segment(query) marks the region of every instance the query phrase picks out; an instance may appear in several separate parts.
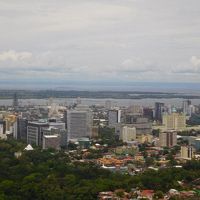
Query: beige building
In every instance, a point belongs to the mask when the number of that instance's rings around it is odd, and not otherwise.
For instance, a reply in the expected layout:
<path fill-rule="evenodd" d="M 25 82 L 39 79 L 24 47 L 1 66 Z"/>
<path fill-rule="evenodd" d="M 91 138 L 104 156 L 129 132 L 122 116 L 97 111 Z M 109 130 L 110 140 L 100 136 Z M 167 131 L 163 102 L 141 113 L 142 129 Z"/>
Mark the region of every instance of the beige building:
<path fill-rule="evenodd" d="M 136 139 L 136 129 L 137 128 L 133 127 L 124 126 L 123 128 L 122 126 L 122 131 L 120 137 L 120 139 L 124 142 L 132 141 Z"/>
<path fill-rule="evenodd" d="M 169 148 L 177 145 L 177 132 L 173 130 L 169 131 L 166 131 L 159 134 L 159 143 L 161 147 L 169 147 Z"/>
<path fill-rule="evenodd" d="M 137 137 L 137 141 L 140 143 L 152 143 L 153 139 L 153 136 L 149 134 L 141 134 L 143 135 L 138 135 Z"/>
<path fill-rule="evenodd" d="M 171 114 L 167 114 L 163 115 L 163 125 L 164 125 L 166 130 L 173 130 L 171 129 L 179 131 L 180 130 L 184 130 L 186 127 L 186 116 L 183 114 L 177 113 L 173 113 Z"/>
<path fill-rule="evenodd" d="M 1 120 L 0 129 L 0 138 L 5 139 L 7 139 L 7 135 L 12 134 L 14 135 L 17 130 L 17 125 L 16 127 L 17 123 L 16 124 L 17 120 L 17 119 L 16 115 L 6 112 L 0 112 L 0 122 Z"/>
<path fill-rule="evenodd" d="M 4 120 L 6 121 L 6 131 L 12 131 L 13 124 L 15 123 L 17 119 L 15 115 L 10 114 L 10 115 L 5 116 Z"/>
<path fill-rule="evenodd" d="M 95 138 L 98 137 L 98 133 L 99 131 L 98 126 L 92 126 L 91 138 Z"/>
<path fill-rule="evenodd" d="M 189 160 L 191 160 L 194 156 L 195 149 L 191 146 L 181 146 L 181 158 Z"/>

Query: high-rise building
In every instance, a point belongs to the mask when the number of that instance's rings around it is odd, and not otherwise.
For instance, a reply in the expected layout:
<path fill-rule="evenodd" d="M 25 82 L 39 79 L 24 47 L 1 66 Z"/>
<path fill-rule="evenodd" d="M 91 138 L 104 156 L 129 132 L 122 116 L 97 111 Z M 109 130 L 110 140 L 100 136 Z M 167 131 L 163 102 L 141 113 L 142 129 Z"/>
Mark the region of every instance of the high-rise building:
<path fill-rule="evenodd" d="M 13 107 L 15 107 L 15 108 L 19 106 L 17 93 L 15 93 L 13 99 Z"/>
<path fill-rule="evenodd" d="M 127 142 L 132 141 L 136 139 L 136 129 L 135 127 L 131 127 L 125 126 L 123 127 L 122 128 L 121 135 L 120 137 L 123 142 Z"/>
<path fill-rule="evenodd" d="M 153 109 L 151 108 L 146 107 L 144 108 L 143 109 L 143 115 L 144 117 L 150 119 L 148 120 L 153 120 Z"/>
<path fill-rule="evenodd" d="M 67 130 L 62 129 L 61 131 L 60 129 L 60 146 L 62 147 L 66 147 L 67 145 L 68 139 Z"/>
<path fill-rule="evenodd" d="M 161 147 L 169 147 L 169 148 L 177 145 L 177 132 L 173 130 L 169 131 L 166 131 L 159 134 L 159 143 Z"/>
<path fill-rule="evenodd" d="M 27 130 L 28 120 L 25 118 L 18 117 L 17 120 L 17 134 L 16 139 L 20 139 L 24 141 L 27 141 Z"/>
<path fill-rule="evenodd" d="M 65 110 L 63 116 L 63 121 L 65 124 L 65 129 L 67 129 L 67 110 Z"/>
<path fill-rule="evenodd" d="M 183 112 L 185 115 L 189 115 L 189 106 L 191 105 L 191 101 L 189 100 L 184 100 L 183 103 Z"/>
<path fill-rule="evenodd" d="M 76 110 L 71 110 L 67 111 L 67 123 L 68 139 L 76 139 L 84 137 L 91 137 L 92 125 L 93 121 L 92 117 L 92 113 L 88 107 L 83 106 L 79 106 Z"/>
<path fill-rule="evenodd" d="M 121 110 L 117 109 L 112 109 L 114 110 L 109 110 L 108 113 L 108 123 L 109 127 L 114 127 L 119 123 L 121 122 Z"/>
<path fill-rule="evenodd" d="M 127 114 L 129 115 L 126 115 L 126 118 L 125 123 L 128 124 L 129 124 L 136 128 L 136 131 L 137 135 L 146 134 L 151 134 L 152 132 L 152 124 L 149 120 L 148 118 L 144 117 L 139 117 L 131 114 Z"/>
<path fill-rule="evenodd" d="M 0 139 L 7 139 L 6 132 L 6 122 L 4 120 L 0 120 Z"/>
<path fill-rule="evenodd" d="M 195 113 L 195 106 L 194 105 L 190 105 L 188 109 L 188 113 L 189 117 L 193 116 L 191 115 Z"/>
<path fill-rule="evenodd" d="M 162 122 L 162 117 L 164 110 L 164 103 L 156 102 L 155 105 L 155 120 Z"/>
<path fill-rule="evenodd" d="M 173 113 L 171 114 L 167 114 L 163 115 L 163 125 L 164 125 L 166 130 L 171 130 L 173 129 L 178 131 L 180 130 L 184 130 L 186 126 L 186 116 L 184 114 L 178 113 Z"/>
<path fill-rule="evenodd" d="M 28 122 L 27 129 L 27 143 L 30 144 L 35 144 L 37 146 L 42 146 L 43 136 L 43 130 L 41 129 L 49 127 L 49 124 L 45 122 Z"/>
<path fill-rule="evenodd" d="M 13 133 L 13 127 L 14 123 L 18 120 L 17 119 L 16 115 L 10 114 L 4 116 L 4 121 L 6 121 L 6 131 L 9 131 L 7 132 Z"/>
<path fill-rule="evenodd" d="M 194 156 L 194 154 L 195 150 L 193 146 L 181 146 L 181 158 L 191 160 Z"/>

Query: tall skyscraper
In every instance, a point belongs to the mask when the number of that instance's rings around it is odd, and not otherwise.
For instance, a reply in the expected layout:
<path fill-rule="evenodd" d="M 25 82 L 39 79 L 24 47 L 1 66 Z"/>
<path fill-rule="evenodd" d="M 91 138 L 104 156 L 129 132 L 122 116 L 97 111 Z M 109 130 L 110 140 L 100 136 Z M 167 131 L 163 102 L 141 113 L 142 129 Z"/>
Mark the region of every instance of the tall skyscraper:
<path fill-rule="evenodd" d="M 24 140 L 22 141 L 27 141 L 27 130 L 28 120 L 26 118 L 18 117 L 17 120 L 17 139 Z"/>
<path fill-rule="evenodd" d="M 108 113 L 108 123 L 109 127 L 112 127 L 110 128 L 117 126 L 115 125 L 121 122 L 121 110 L 117 109 L 112 109 L 114 110 L 109 110 Z"/>
<path fill-rule="evenodd" d="M 195 113 L 195 109 L 196 110 L 194 105 L 190 105 L 188 109 L 188 113 L 189 117 L 193 116 L 191 115 Z"/>
<path fill-rule="evenodd" d="M 155 120 L 162 122 L 162 117 L 164 110 L 164 103 L 156 102 L 155 105 Z"/>
<path fill-rule="evenodd" d="M 189 106 L 191 105 L 191 101 L 189 100 L 184 100 L 183 102 L 183 106 L 182 109 L 183 107 L 183 112 L 185 115 L 189 115 Z"/>
<path fill-rule="evenodd" d="M 13 97 L 13 107 L 15 107 L 15 108 L 19 106 L 18 97 L 16 92 Z"/>
<path fill-rule="evenodd" d="M 177 145 L 177 132 L 172 130 L 170 131 L 166 131 L 159 134 L 159 142 L 161 147 L 169 147 L 169 148 Z"/>
<path fill-rule="evenodd" d="M 76 110 L 71 110 L 67 111 L 67 126 L 68 136 L 68 140 L 72 139 L 76 139 L 84 137 L 91 137 L 92 125 L 93 121 L 92 114 L 91 110 L 88 107 L 81 105 L 77 107 Z"/>

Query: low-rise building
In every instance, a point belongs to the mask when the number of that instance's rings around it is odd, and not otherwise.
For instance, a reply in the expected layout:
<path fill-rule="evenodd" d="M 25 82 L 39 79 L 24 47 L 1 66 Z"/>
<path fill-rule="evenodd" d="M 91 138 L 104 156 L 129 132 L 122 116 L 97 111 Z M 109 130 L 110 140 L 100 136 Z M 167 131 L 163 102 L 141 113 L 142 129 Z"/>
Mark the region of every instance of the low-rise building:
<path fill-rule="evenodd" d="M 59 150 L 60 148 L 60 139 L 59 135 L 44 135 L 43 137 L 43 141 L 42 148 L 45 149 L 51 148 Z"/>
<path fill-rule="evenodd" d="M 166 131 L 159 134 L 159 143 L 161 147 L 169 147 L 169 148 L 177 145 L 177 132 L 173 130 L 169 130 L 171 131 Z"/>
<path fill-rule="evenodd" d="M 191 160 L 194 156 L 195 150 L 193 146 L 181 146 L 181 157 L 182 159 Z"/>
<path fill-rule="evenodd" d="M 143 144 L 144 143 L 152 143 L 153 141 L 153 136 L 150 134 L 142 134 L 137 136 L 137 140 L 138 142 Z"/>

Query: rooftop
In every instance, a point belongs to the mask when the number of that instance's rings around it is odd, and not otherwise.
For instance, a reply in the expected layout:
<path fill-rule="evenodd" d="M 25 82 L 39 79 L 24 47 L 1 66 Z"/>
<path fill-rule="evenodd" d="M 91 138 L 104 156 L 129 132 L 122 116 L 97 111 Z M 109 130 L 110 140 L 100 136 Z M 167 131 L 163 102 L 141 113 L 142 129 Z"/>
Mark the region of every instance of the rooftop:
<path fill-rule="evenodd" d="M 59 136 L 57 135 L 44 135 L 45 138 L 57 138 Z"/>

